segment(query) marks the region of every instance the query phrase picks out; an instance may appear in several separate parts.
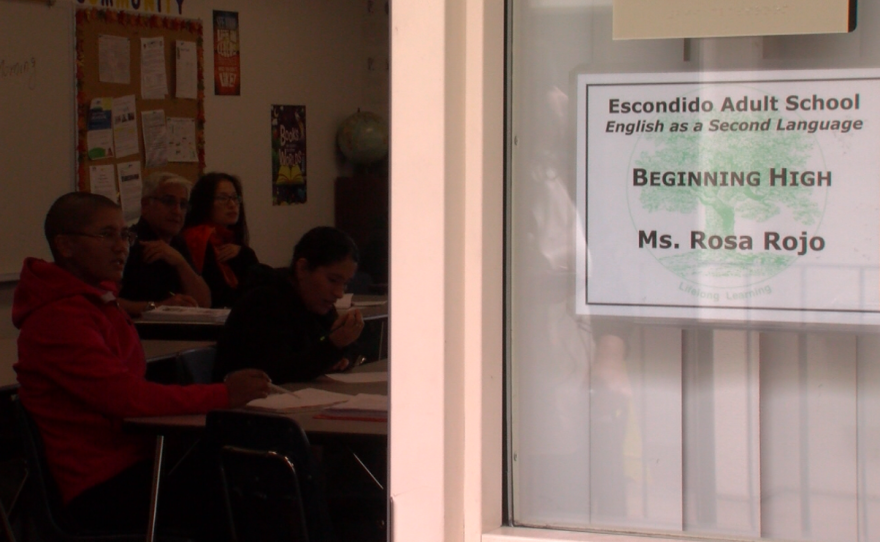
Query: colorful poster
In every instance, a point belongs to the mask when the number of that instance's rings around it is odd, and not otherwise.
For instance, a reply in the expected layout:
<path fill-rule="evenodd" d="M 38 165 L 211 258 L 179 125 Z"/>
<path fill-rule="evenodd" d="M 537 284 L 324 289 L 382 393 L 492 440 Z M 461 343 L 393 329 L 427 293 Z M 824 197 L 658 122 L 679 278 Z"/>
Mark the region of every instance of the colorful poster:
<path fill-rule="evenodd" d="M 238 13 L 234 12 L 214 10 L 213 14 L 214 28 L 214 83 L 215 95 L 240 95 L 240 59 Z"/>
<path fill-rule="evenodd" d="M 271 112 L 272 155 L 272 191 L 273 205 L 284 205 L 296 203 L 305 203 L 307 199 L 306 138 L 306 115 L 305 106 L 273 105 Z"/>
<path fill-rule="evenodd" d="M 112 158 L 114 154 L 112 120 L 112 98 L 106 97 L 102 98 L 95 98 L 91 102 L 87 117 L 88 121 L 87 128 L 87 152 L 89 159 L 94 160 L 105 158 Z"/>
<path fill-rule="evenodd" d="M 778 322 L 880 324 L 880 122 L 880 72 L 858 71 L 603 75 L 578 76 L 578 203 L 582 232 L 578 236 L 577 312 L 621 316 Z"/>

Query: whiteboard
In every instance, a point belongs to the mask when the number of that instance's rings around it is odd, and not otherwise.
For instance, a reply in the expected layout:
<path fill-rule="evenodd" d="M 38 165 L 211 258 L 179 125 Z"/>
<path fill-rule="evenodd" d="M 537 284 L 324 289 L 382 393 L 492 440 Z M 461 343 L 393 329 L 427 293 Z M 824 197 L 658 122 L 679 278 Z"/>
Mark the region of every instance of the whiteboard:
<path fill-rule="evenodd" d="M 57 197 L 75 188 L 75 132 L 73 46 L 73 7 L 67 3 L 51 6 L 44 3 L 0 0 L 0 143 L 0 230 L 4 239 L 0 250 L 0 280 L 17 280 L 24 257 L 33 256 L 49 259 L 50 253 L 43 234 L 43 221 L 48 208 Z"/>

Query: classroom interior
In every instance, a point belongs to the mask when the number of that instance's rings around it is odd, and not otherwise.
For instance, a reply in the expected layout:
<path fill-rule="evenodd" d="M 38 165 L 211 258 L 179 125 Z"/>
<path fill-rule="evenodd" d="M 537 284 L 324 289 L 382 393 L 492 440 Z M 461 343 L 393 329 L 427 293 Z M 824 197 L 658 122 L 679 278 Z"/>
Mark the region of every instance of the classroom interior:
<path fill-rule="evenodd" d="M 288 264 L 295 241 L 312 226 L 336 224 L 335 189 L 337 178 L 368 177 L 366 182 L 387 194 L 387 165 L 378 163 L 367 171 L 347 163 L 336 147 L 336 130 L 345 119 L 360 110 L 374 112 L 387 121 L 389 110 L 389 45 L 387 1 L 351 0 L 324 2 L 209 2 L 188 0 L 184 3 L 158 2 L 166 10 L 173 8 L 172 16 L 203 20 L 205 47 L 205 171 L 224 171 L 240 176 L 245 194 L 251 243 L 261 261 L 277 268 Z M 305 105 L 307 113 L 308 186 L 307 203 L 290 206 L 272 206 L 269 114 L 272 105 Z M 217 96 L 213 94 L 211 28 L 212 10 L 238 11 L 241 25 L 241 96 Z M 62 118 L 55 118 L 52 133 L 61 133 L 59 140 L 67 147 L 50 149 L 60 169 L 70 168 L 71 176 L 60 184 L 73 191 L 74 123 L 73 73 L 66 75 L 71 100 Z M 81 7 L 113 6 L 113 2 L 61 0 L 50 6 L 36 2 L 3 2 L 10 8 L 35 8 L 45 16 L 58 18 L 57 12 Z M 4 262 L 0 292 L 0 309 L 9 315 L 17 272 L 22 262 Z M 72 23 L 61 27 L 68 34 L 48 37 L 57 47 L 70 47 L 64 54 L 73 54 Z M 14 144 L 3 150 L 4 161 L 32 152 L 13 137 Z M 7 317 L 0 324 L 0 338 L 16 337 L 16 331 Z M 38 236 L 33 237 L 36 256 L 49 257 Z M 44 213 L 51 201 L 40 195 L 45 210 L 32 206 L 34 214 Z M 33 228 L 40 229 L 42 219 L 30 221 Z M 30 95 L 50 92 L 38 86 Z M 40 183 L 21 178 L 22 186 Z M 145 1 L 142 10 L 158 4 Z M 131 2 L 116 2 L 118 10 Z M 4 190 L 16 190 L 13 181 Z"/>
<path fill-rule="evenodd" d="M 39 153 L 51 153 L 49 171 L 69 171 L 70 175 L 49 182 L 51 194 L 32 194 L 42 181 L 19 174 L 25 208 L 33 209 L 26 241 L 36 257 L 49 258 L 42 235 L 42 217 L 53 198 L 76 187 L 73 168 L 76 140 L 73 13 L 77 8 L 126 9 L 133 13 L 199 19 L 204 23 L 204 57 L 205 171 L 225 171 L 241 178 L 247 208 L 250 242 L 261 262 L 277 268 L 289 266 L 293 245 L 307 230 L 319 225 L 334 225 L 348 231 L 361 247 L 382 236 L 387 239 L 388 193 L 387 158 L 367 166 L 351 164 L 339 150 L 336 142 L 339 125 L 358 111 L 375 113 L 387 122 L 389 111 L 389 2 L 369 0 L 349 0 L 326 2 L 101 2 L 62 0 L 52 3 L 11 1 L 0 4 L 5 40 L 16 39 L 12 34 L 43 28 L 39 20 L 45 17 L 53 62 L 45 62 L 43 49 L 33 55 L 39 68 L 64 66 L 65 72 L 53 74 L 54 81 L 40 73 L 33 88 L 0 90 L 8 98 L 25 91 L 24 100 L 36 107 L 56 99 L 54 84 L 60 78 L 70 103 L 56 103 L 45 111 L 60 107 L 62 114 L 51 119 L 54 146 Z M 297 205 L 273 206 L 270 113 L 273 105 L 305 105 L 308 170 L 307 202 Z M 239 16 L 242 59 L 240 96 L 216 96 L 213 90 L 212 10 L 235 11 Z M 17 272 L 22 262 L 12 262 L 7 249 L 0 274 L 0 311 L 7 315 L 0 324 L 0 341 L 12 345 L 17 334 L 10 317 Z M 368 286 L 362 293 L 387 294 L 387 244 L 380 248 L 378 274 L 367 278 Z M 33 155 L 26 138 L 13 137 L 14 143 L 2 151 L 4 165 Z M 27 40 L 1 42 L 5 64 L 27 55 Z M 3 470 L 2 496 L 6 500 L 17 488 L 18 466 Z M 175 351 L 194 342 L 188 340 L 171 347 L 171 342 L 151 341 L 147 350 L 157 346 Z M 4 115 L 21 102 L 6 99 Z M 16 16 L 27 10 L 28 19 L 7 16 L 14 10 Z M 384 511 L 377 509 L 377 517 L 384 521 Z M 3 191 L 18 189 L 9 183 Z M 9 240 L 19 242 L 17 234 Z"/>
<path fill-rule="evenodd" d="M 392 385 L 390 489 L 393 537 L 398 540 L 607 540 L 608 535 L 558 530 L 527 529 L 508 526 L 505 460 L 506 424 L 504 396 L 504 251 L 505 2 L 489 0 L 426 0 L 396 4 L 389 25 L 395 68 L 388 76 L 390 92 L 395 98 L 388 111 L 395 140 L 390 163 L 393 225 L 390 235 L 392 252 L 407 256 L 391 260 L 391 310 L 396 316 L 390 348 L 396 361 Z M 243 57 L 243 78 L 264 82 L 229 106 L 229 98 L 206 96 L 207 167 L 241 173 L 250 202 L 262 196 L 249 171 L 266 173 L 267 159 L 260 158 L 263 123 L 258 117 L 280 96 L 310 106 L 310 120 L 320 115 L 338 122 L 360 104 L 351 81 L 361 69 L 356 49 L 347 46 L 363 37 L 364 2 L 314 2 L 304 6 L 265 2 L 225 2 L 215 4 L 186 0 L 183 15 L 208 19 L 211 8 L 240 11 L 245 49 L 259 45 L 266 58 L 280 58 L 285 69 Z M 845 344 L 847 366 L 872 368 L 859 383 L 860 407 L 877 408 L 876 363 L 869 363 L 880 347 L 871 333 L 762 333 L 739 330 L 694 330 L 645 326 L 648 338 L 674 348 L 708 339 L 740 349 L 760 336 L 767 346 L 799 338 L 798 348 L 824 360 L 833 359 L 836 345 Z M 749 65 L 763 58 L 762 46 L 776 45 L 776 53 L 794 57 L 779 64 L 828 67 L 842 58 L 871 65 L 878 49 L 877 33 L 861 30 L 857 40 L 844 41 L 829 37 L 790 42 L 757 38 L 702 40 L 699 52 L 716 65 Z M 283 265 L 291 242 L 314 221 L 333 218 L 332 188 L 316 183 L 302 212 L 263 208 L 263 225 L 252 230 L 256 252 L 272 264 Z M 611 1 L 581 2 L 538 0 L 521 4 L 558 18 L 571 35 L 586 36 L 570 10 L 610 10 Z M 595 49 L 597 64 L 617 67 L 656 62 L 639 47 L 627 43 Z M 313 173 L 331 178 L 346 174 L 330 148 L 309 145 Z M 610 22 L 603 14 L 590 21 L 600 38 L 610 43 Z M 876 27 L 878 8 L 862 1 L 863 28 Z M 321 129 L 310 123 L 309 136 L 331 141 L 334 122 Z M 14 285 L 4 284 L 0 290 L 0 306 L 9 309 Z M 326 45 L 321 64 L 302 43 Z M 246 34 L 249 17 L 260 31 Z M 0 333 L 13 337 L 11 325 L 4 323 Z M 618 535 L 613 540 L 645 540 L 641 537 Z M 299 102 L 291 88 L 310 98 Z M 328 30 L 318 25 L 330 21 L 337 25 Z M 228 137 L 229 125 L 235 126 L 236 138 Z M 878 510 L 873 500 L 867 517 Z M 556 31 L 548 26 L 540 29 L 549 35 Z M 291 43 L 279 53 L 278 43 Z M 876 467 L 868 474 L 877 481 Z"/>

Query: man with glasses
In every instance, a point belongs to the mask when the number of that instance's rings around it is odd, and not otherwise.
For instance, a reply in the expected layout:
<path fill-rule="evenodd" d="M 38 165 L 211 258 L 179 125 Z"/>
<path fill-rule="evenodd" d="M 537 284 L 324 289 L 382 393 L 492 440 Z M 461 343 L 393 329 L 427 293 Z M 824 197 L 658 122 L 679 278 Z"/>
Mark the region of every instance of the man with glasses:
<path fill-rule="evenodd" d="M 120 296 L 120 304 L 131 316 L 137 316 L 160 305 L 211 307 L 211 289 L 193 267 L 191 257 L 185 241 L 179 235 L 185 221 L 191 184 L 187 179 L 169 172 L 154 172 L 146 178 L 143 185 L 141 218 L 134 228 L 138 241 L 132 248 L 125 268 Z"/>
<path fill-rule="evenodd" d="M 11 319 L 20 332 L 17 340 L 18 360 L 14 366 L 20 386 L 18 396 L 36 423 L 42 438 L 46 460 L 62 501 L 63 523 L 75 532 L 126 531 L 145 528 L 152 480 L 153 440 L 121 431 L 122 420 L 127 417 L 206 413 L 212 409 L 237 407 L 269 394 L 269 377 L 259 370 L 236 371 L 222 384 L 180 386 L 151 383 L 145 379 L 146 365 L 143 347 L 128 315 L 118 306 L 115 294 L 134 235 L 126 227 L 120 207 L 103 196 L 78 191 L 59 197 L 48 212 L 44 229 L 55 262 L 26 258 L 14 296 Z M 167 513 L 160 509 L 160 520 L 173 522 L 176 508 L 189 513 L 211 495 L 186 495 L 191 488 L 205 493 L 204 487 L 172 483 L 168 478 Z M 199 525 L 195 515 L 181 519 L 181 526 L 209 530 L 216 521 L 205 513 Z"/>

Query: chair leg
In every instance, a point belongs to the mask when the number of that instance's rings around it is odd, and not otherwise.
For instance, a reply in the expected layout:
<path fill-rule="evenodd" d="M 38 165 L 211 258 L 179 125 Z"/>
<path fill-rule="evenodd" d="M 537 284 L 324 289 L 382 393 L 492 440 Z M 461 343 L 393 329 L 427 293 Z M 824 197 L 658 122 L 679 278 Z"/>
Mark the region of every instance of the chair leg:
<path fill-rule="evenodd" d="M 0 525 L 0 541 L 5 542 L 17 542 L 13 532 L 3 503 L 0 500 L 0 521 L 2 521 L 2 525 Z"/>

